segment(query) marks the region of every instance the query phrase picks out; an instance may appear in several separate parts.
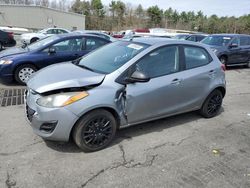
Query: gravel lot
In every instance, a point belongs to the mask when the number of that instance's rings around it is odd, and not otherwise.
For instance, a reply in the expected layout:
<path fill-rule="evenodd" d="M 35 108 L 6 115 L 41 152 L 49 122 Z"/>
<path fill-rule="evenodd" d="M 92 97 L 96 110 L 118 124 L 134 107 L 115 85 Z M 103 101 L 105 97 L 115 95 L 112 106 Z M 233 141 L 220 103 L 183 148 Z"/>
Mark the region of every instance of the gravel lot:
<path fill-rule="evenodd" d="M 212 119 L 204 119 L 194 112 L 135 126 L 119 131 L 116 139 L 110 147 L 101 151 L 93 153 L 82 153 L 72 142 L 66 143 L 57 143 L 45 141 L 34 134 L 24 118 L 24 106 L 0 107 L 0 187 L 17 187 L 22 188 L 47 187 L 71 187 L 75 188 L 82 187 L 186 187 L 193 188 L 197 187 L 244 188 L 250 187 L 250 69 L 235 68 L 226 72 L 227 76 L 227 93 L 220 115 Z M 0 84 L 0 88 L 7 87 Z"/>

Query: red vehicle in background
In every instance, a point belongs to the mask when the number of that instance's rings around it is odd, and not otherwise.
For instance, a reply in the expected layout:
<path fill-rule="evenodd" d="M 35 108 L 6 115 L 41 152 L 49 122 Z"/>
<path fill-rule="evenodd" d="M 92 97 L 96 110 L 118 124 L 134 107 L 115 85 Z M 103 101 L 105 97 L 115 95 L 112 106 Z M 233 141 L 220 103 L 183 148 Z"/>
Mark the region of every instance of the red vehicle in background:
<path fill-rule="evenodd" d="M 130 33 L 134 34 L 132 35 L 137 34 L 148 34 L 151 32 L 149 31 L 151 30 L 147 29 L 139 28 L 141 29 L 136 29 L 132 30 L 122 31 L 118 33 L 111 35 L 115 38 L 122 38 L 126 35 Z"/>
<path fill-rule="evenodd" d="M 14 36 L 13 32 L 8 32 L 1 30 L 0 31 L 0 51 L 5 47 L 12 47 L 16 45 L 16 41 L 14 40 Z"/>

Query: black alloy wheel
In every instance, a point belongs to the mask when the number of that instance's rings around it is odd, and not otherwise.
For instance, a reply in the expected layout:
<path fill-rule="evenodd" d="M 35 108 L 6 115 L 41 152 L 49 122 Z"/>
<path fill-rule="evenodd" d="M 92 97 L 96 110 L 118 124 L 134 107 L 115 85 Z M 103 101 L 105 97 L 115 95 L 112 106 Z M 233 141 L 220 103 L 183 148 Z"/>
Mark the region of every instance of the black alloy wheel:
<path fill-rule="evenodd" d="M 96 148 L 106 144 L 105 143 L 109 140 L 109 139 L 112 135 L 112 128 L 110 119 L 105 116 L 96 116 L 96 117 L 89 121 L 82 131 L 82 136 L 86 145 L 90 147 L 92 147 Z"/>
<path fill-rule="evenodd" d="M 221 91 L 219 90 L 214 90 L 207 98 L 203 104 L 202 108 L 200 109 L 200 113 L 203 117 L 207 118 L 211 118 L 217 115 L 219 112 L 221 108 L 223 100 L 223 96 Z"/>
<path fill-rule="evenodd" d="M 84 115 L 76 124 L 73 131 L 73 137 L 76 144 L 84 151 L 88 152 L 100 150 L 108 146 L 113 139 L 115 135 L 117 127 L 117 122 L 113 115 L 110 112 L 103 109 L 98 109 Z"/>

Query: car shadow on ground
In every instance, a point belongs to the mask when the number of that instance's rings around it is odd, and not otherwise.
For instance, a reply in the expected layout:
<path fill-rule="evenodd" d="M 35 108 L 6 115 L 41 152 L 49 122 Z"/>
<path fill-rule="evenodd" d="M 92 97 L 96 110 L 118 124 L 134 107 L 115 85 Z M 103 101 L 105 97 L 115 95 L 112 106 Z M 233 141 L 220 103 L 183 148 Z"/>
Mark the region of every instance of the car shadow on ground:
<path fill-rule="evenodd" d="M 139 136 L 152 133 L 155 132 L 161 132 L 172 127 L 179 126 L 184 126 L 189 123 L 192 122 L 199 121 L 197 120 L 204 118 L 201 116 L 196 112 L 188 112 L 190 113 L 186 113 L 170 117 L 141 124 L 136 125 L 121 129 L 117 131 L 115 139 L 113 141 L 107 148 L 117 145 L 125 140 L 131 140 L 136 137 Z M 60 152 L 71 153 L 78 153 L 83 152 L 76 145 L 73 141 L 72 137 L 69 142 L 65 143 L 61 142 L 45 141 L 46 145 L 52 149 Z M 224 111 L 223 106 L 219 114 L 223 113 Z"/>
<path fill-rule="evenodd" d="M 250 69 L 245 66 L 230 66 L 232 67 L 228 67 L 227 66 L 226 71 L 232 71 L 241 72 L 241 70 Z"/>
<path fill-rule="evenodd" d="M 9 88 L 24 87 L 26 86 L 21 85 L 14 81 L 10 82 L 8 82 L 0 81 L 0 87 Z"/>

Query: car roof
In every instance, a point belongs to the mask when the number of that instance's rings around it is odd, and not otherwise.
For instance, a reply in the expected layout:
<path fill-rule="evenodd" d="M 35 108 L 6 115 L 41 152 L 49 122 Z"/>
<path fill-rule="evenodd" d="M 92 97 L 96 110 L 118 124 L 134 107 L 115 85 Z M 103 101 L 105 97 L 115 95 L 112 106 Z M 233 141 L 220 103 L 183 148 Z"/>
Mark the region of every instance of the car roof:
<path fill-rule="evenodd" d="M 63 38 L 79 37 L 83 37 L 87 36 L 103 39 L 108 41 L 110 41 L 106 39 L 97 35 L 92 34 L 78 33 L 66 33 L 64 34 L 59 34 L 57 35 L 60 39 Z"/>
<path fill-rule="evenodd" d="M 135 38 L 132 40 L 129 41 L 136 42 L 146 44 L 151 46 L 159 44 L 163 45 L 174 44 L 184 44 L 188 45 L 203 46 L 204 48 L 204 44 L 199 43 L 191 41 L 183 40 L 174 39 L 170 38 L 154 37 L 142 37 L 138 38 Z"/>
<path fill-rule="evenodd" d="M 222 34 L 212 34 L 209 36 L 223 36 L 228 37 L 241 36 L 250 36 L 250 35 L 244 34 L 232 34 L 224 33 L 226 34 L 220 33 Z"/>
<path fill-rule="evenodd" d="M 158 37 L 137 37 L 139 38 L 134 38 L 130 41 L 141 43 L 143 43 L 149 45 L 153 45 L 157 43 L 164 42 L 168 42 L 166 41 L 170 40 L 172 41 L 173 39 Z"/>

